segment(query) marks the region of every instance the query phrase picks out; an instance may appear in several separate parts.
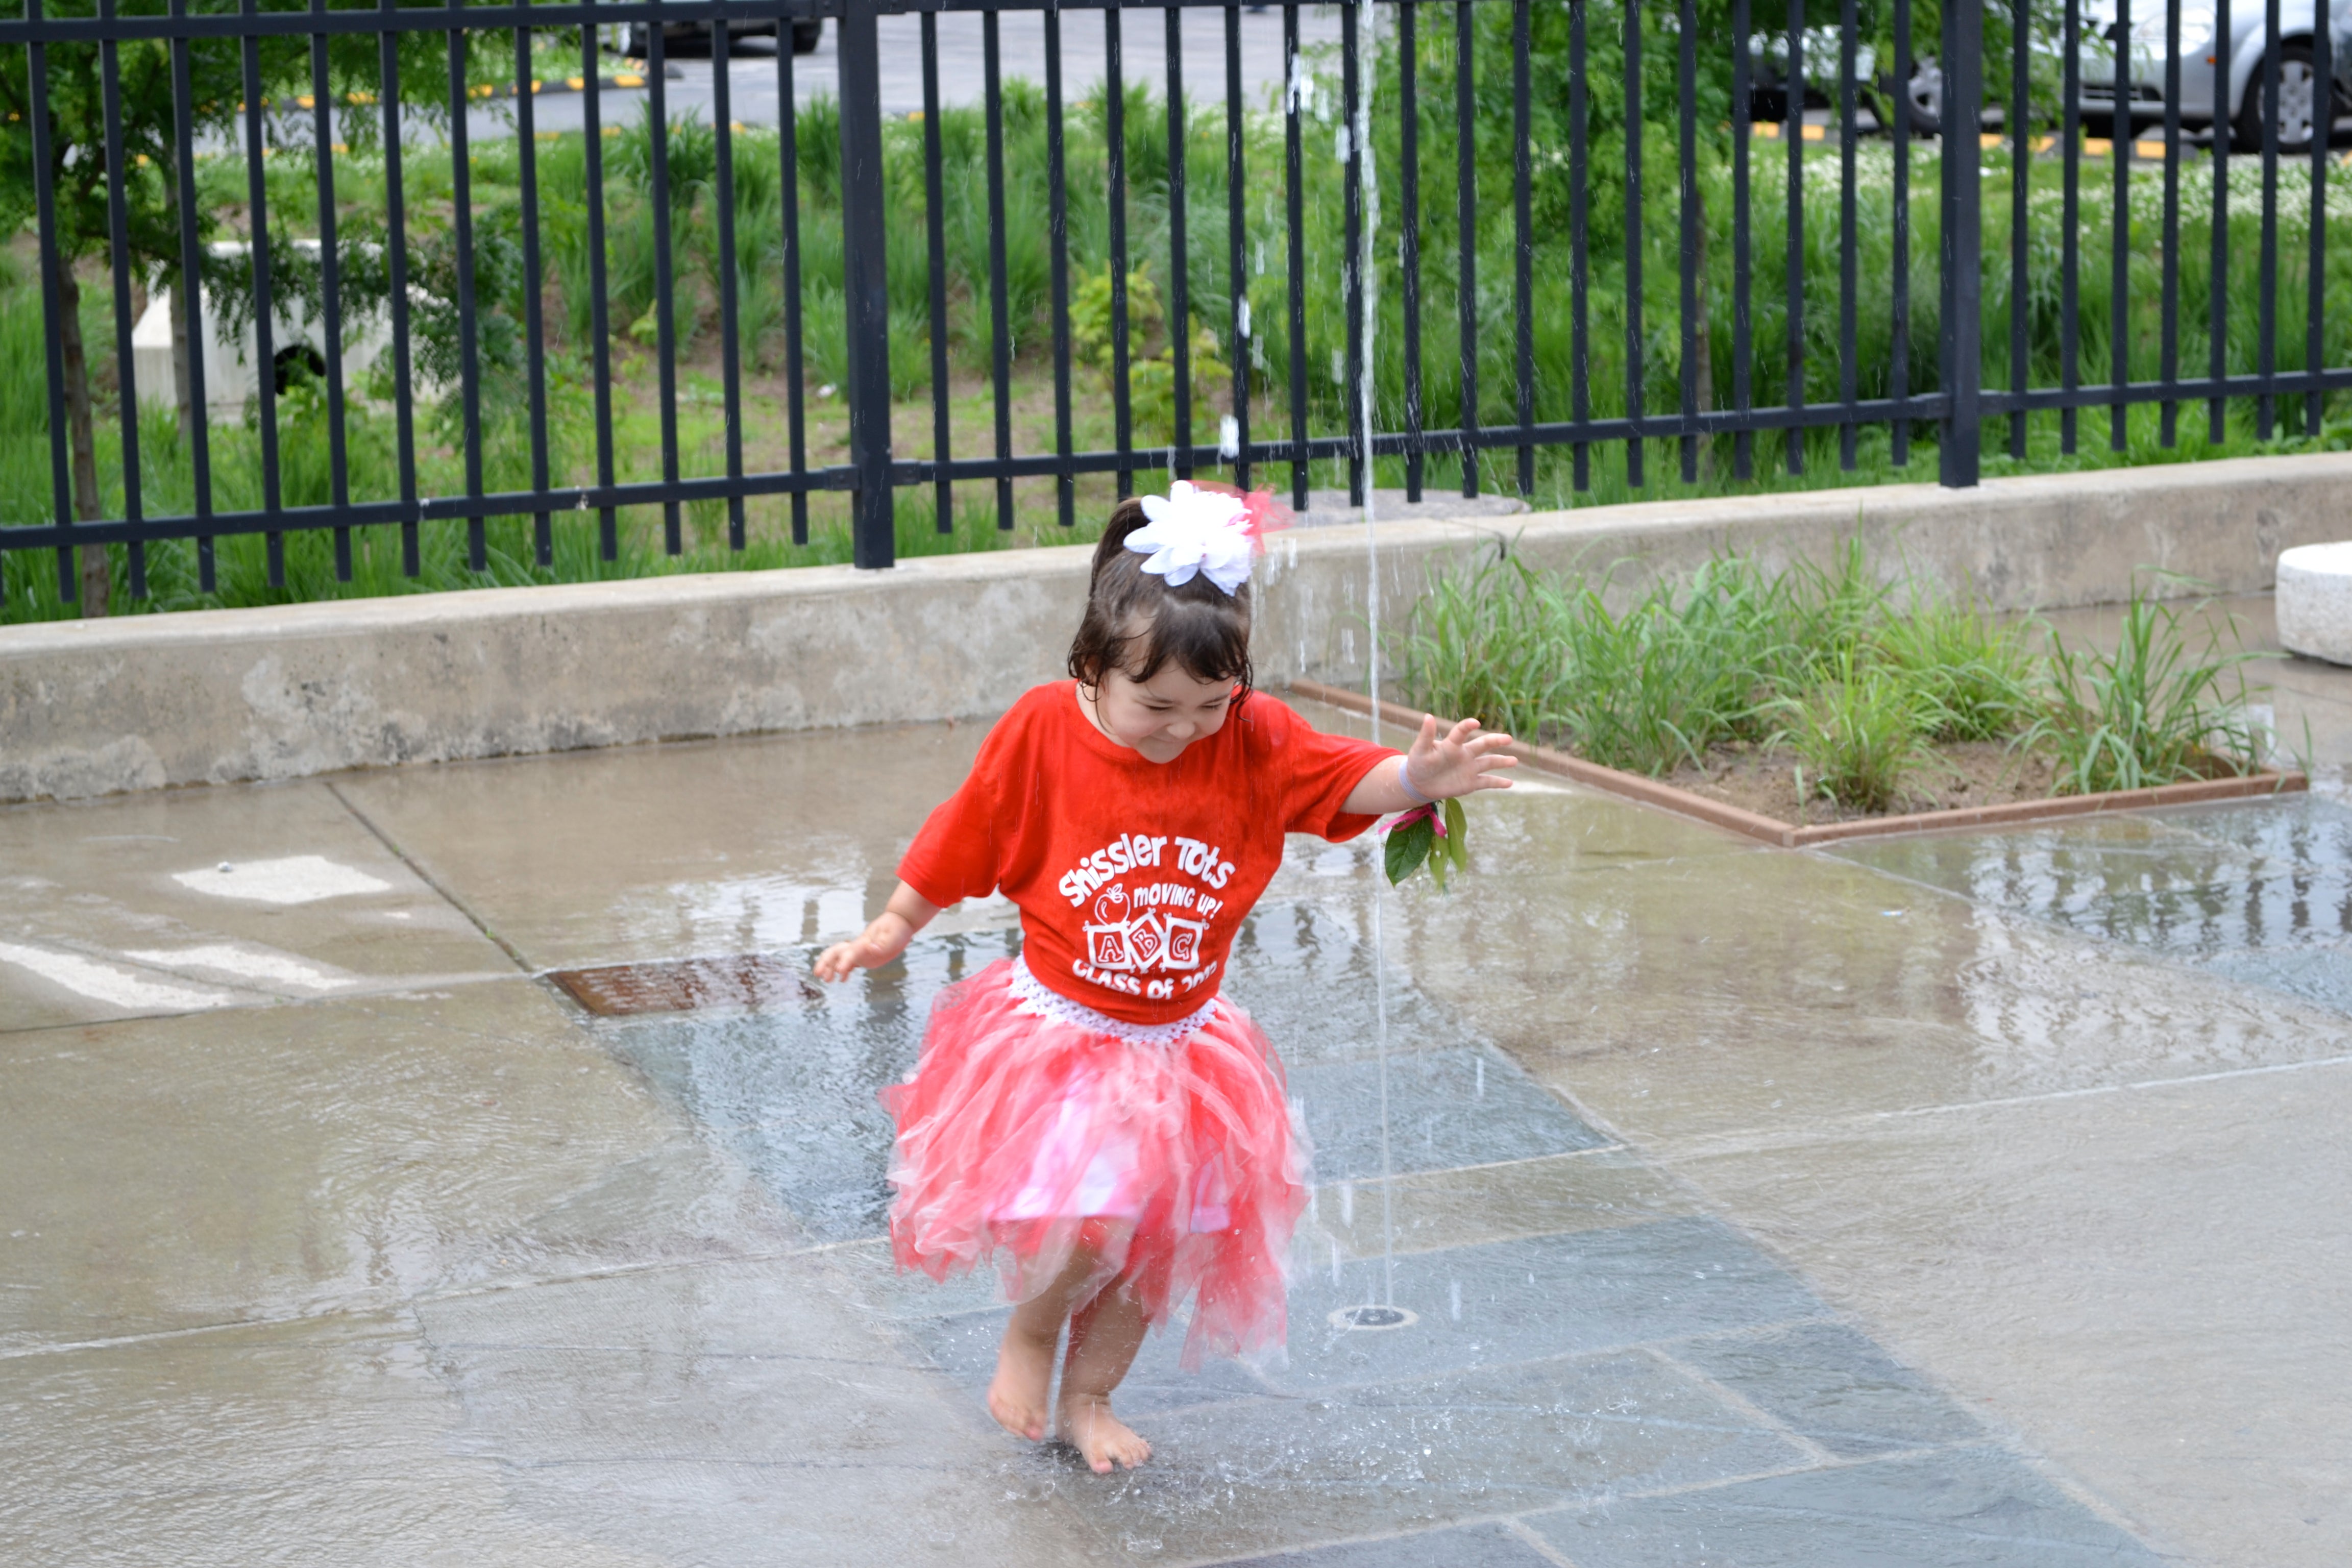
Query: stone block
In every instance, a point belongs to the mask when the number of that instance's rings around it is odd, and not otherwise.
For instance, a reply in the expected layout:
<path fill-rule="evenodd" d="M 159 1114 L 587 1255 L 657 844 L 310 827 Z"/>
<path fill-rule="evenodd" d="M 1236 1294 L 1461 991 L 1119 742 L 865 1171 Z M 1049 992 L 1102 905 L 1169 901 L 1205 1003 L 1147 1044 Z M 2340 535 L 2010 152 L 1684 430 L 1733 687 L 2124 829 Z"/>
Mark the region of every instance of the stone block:
<path fill-rule="evenodd" d="M 2281 552 L 2277 562 L 2275 607 L 2280 641 L 2289 651 L 2339 665 L 2352 665 L 2352 541 L 2299 546 Z"/>

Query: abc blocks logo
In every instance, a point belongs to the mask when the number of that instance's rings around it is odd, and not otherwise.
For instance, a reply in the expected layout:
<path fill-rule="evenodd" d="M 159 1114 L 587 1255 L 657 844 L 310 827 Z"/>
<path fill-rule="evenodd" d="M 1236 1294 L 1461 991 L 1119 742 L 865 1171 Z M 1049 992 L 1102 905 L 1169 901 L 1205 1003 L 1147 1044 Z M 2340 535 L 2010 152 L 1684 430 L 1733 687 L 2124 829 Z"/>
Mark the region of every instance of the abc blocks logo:
<path fill-rule="evenodd" d="M 1125 889 L 1114 885 L 1097 899 L 1094 912 L 1097 918 L 1085 925 L 1088 963 L 1097 969 L 1135 973 L 1191 971 L 1199 968 L 1208 922 L 1185 918 L 1156 909 L 1130 915 Z"/>

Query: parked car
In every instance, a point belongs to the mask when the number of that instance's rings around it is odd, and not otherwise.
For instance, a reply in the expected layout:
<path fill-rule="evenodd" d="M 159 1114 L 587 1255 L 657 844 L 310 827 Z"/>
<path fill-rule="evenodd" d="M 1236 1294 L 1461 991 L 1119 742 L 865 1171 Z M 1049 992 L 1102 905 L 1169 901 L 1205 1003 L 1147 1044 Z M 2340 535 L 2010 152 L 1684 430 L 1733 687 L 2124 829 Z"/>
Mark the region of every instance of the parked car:
<path fill-rule="evenodd" d="M 2217 8 L 2211 0 L 2181 0 L 2179 114 L 2185 123 L 2209 128 L 2224 122 L 2239 150 L 2259 150 L 2263 137 L 2266 24 L 2263 0 L 2235 0 L 2231 7 L 2229 80 L 2218 83 Z M 2337 116 L 2352 111 L 2352 6 L 2331 6 L 2332 84 L 2321 81 L 2316 67 L 2315 8 L 2311 0 L 2280 0 L 2276 140 L 2283 152 L 2308 152 L 2315 131 L 2325 132 Z M 2133 7 L 2129 48 L 2131 100 L 2124 113 L 2134 127 L 2162 121 L 2165 112 L 2167 14 L 2163 5 Z M 2086 34 L 2096 28 L 2081 51 L 2082 113 L 2115 119 L 2115 6 L 2107 0 L 2087 0 L 2084 21 Z"/>
<path fill-rule="evenodd" d="M 1916 137 L 1939 135 L 1940 76 L 1931 60 L 1915 61 L 1899 84 L 1894 72 L 1874 76 L 1877 52 L 1869 43 L 1857 41 L 1854 74 L 1861 84 L 1858 107 L 1866 110 L 1884 129 L 1898 111 L 1909 115 L 1909 132 Z M 1779 123 L 1789 119 L 1787 34 L 1758 34 L 1752 37 L 1748 110 L 1752 121 Z M 1803 108 L 1835 109 L 1837 79 L 1841 64 L 1839 30 L 1816 26 L 1804 33 L 1805 85 Z"/>
<path fill-rule="evenodd" d="M 2221 121 L 2237 151 L 2257 151 L 2262 146 L 2266 24 L 2263 0 L 2232 0 L 2229 81 L 2218 93 L 2218 8 L 2212 0 L 2181 0 L 2179 114 L 2184 126 L 2203 132 Z M 2115 95 L 2116 9 L 2112 0 L 2084 0 L 2077 111 L 2095 129 L 2126 136 L 2165 120 L 2167 8 L 2161 0 L 2133 5 L 2131 16 L 2129 101 L 2119 118 Z M 2278 146 L 2284 153 L 2308 153 L 2315 129 L 2352 111 L 2352 0 L 2340 0 L 2330 7 L 2331 83 L 2322 85 L 2316 67 L 2315 8 L 2311 0 L 2281 0 L 2277 99 Z M 1943 79 L 1934 59 L 1927 58 L 1912 81 L 1924 118 L 1940 124 Z M 1987 61 L 1989 101 L 2005 100 L 2006 62 Z"/>
<path fill-rule="evenodd" d="M 667 50 L 688 54 L 709 54 L 711 29 L 707 22 L 665 23 L 663 36 Z M 648 53 L 650 41 L 646 24 L 634 23 L 606 28 L 607 47 L 625 57 L 643 60 Z M 811 54 L 819 47 L 823 31 L 823 18 L 803 18 L 792 21 L 792 48 L 796 55 Z M 778 25 L 772 21 L 730 23 L 731 37 L 775 36 Z"/>

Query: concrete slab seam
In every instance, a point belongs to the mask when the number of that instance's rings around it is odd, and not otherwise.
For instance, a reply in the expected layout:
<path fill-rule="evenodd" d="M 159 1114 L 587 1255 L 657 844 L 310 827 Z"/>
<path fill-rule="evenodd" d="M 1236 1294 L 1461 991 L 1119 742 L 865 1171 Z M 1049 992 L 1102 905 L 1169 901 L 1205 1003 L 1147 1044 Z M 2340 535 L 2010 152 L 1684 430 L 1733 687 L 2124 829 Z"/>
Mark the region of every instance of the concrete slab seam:
<path fill-rule="evenodd" d="M 1662 1345 L 1643 1345 L 1640 1352 L 1698 1390 L 1750 1419 L 1762 1428 L 1772 1432 L 1819 1464 L 1827 1467 L 1838 1458 L 1807 1435 L 1717 1379 L 1671 1355 Z"/>
<path fill-rule="evenodd" d="M 354 803 L 333 779 L 324 781 L 325 791 L 344 806 L 345 810 L 415 876 L 474 926 L 478 932 L 507 954 L 523 974 L 533 975 L 535 971 L 520 953 L 426 868 L 408 854 L 378 825 Z"/>
<path fill-rule="evenodd" d="M 1912 1119 L 2018 1108 L 2313 1070 L 2352 1067 L 2352 1054 L 2298 1062 L 2263 1064 L 2204 1073 L 2053 1090 L 2045 1093 L 1856 1112 L 1794 1128 L 1762 1133 L 1736 1132 L 1706 1134 L 1686 1140 L 1666 1139 L 1646 1145 L 1640 1151 L 1645 1158 L 1677 1163 L 1800 1148 L 1845 1131 Z"/>
<path fill-rule="evenodd" d="M 1504 1528 L 1517 1540 L 1559 1568 L 1579 1568 L 1576 1563 L 1524 1522 L 1523 1516 L 1514 1515 L 1503 1521 Z"/>

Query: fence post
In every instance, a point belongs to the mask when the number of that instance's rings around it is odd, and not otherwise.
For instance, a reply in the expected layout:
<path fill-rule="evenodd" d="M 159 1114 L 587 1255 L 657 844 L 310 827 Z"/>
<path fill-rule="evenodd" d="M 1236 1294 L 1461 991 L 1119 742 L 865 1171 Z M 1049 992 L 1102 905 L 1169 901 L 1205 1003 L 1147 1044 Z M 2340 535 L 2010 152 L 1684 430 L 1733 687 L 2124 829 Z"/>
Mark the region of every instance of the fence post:
<path fill-rule="evenodd" d="M 1943 8 L 1939 256 L 1941 291 L 1939 320 L 1940 381 L 1947 399 L 1939 442 L 1939 481 L 1948 488 L 1969 488 L 1978 484 L 1980 449 L 1979 397 L 1981 384 L 1981 218 L 1980 124 L 1983 0 L 1948 0 Z"/>
<path fill-rule="evenodd" d="M 845 322 L 847 337 L 847 402 L 850 419 L 854 564 L 860 568 L 890 568 L 895 561 L 894 499 L 891 485 L 891 395 L 887 336 L 888 304 L 884 247 L 884 184 L 879 96 L 877 0 L 846 0 L 837 23 L 844 248 Z M 791 47 L 787 34 L 779 47 Z"/>

